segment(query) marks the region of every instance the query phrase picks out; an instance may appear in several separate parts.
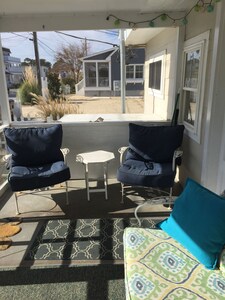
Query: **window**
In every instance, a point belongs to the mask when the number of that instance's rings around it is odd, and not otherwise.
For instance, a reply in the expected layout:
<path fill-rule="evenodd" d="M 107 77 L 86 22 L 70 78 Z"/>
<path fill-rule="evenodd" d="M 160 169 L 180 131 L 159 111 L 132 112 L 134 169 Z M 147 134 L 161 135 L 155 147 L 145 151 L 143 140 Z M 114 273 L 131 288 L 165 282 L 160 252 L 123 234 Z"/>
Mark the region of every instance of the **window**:
<path fill-rule="evenodd" d="M 134 82 L 134 81 L 136 82 L 143 81 L 143 65 L 138 64 L 140 65 L 134 64 L 135 65 L 130 64 L 126 66 L 126 78 L 127 82 Z"/>
<path fill-rule="evenodd" d="M 163 78 L 164 74 L 164 61 L 165 51 L 163 51 L 151 57 L 149 61 L 149 84 L 148 82 L 149 90 L 150 94 L 152 94 L 156 95 L 160 97 L 163 97 L 163 88 L 164 82 Z"/>
<path fill-rule="evenodd" d="M 98 70 L 99 86 L 102 87 L 108 87 L 109 85 L 109 70 L 108 63 L 98 63 Z"/>
<path fill-rule="evenodd" d="M 85 82 L 87 87 L 95 87 L 96 85 L 96 63 L 85 63 L 85 78 L 86 82 Z"/>
<path fill-rule="evenodd" d="M 209 34 L 207 31 L 206 33 L 185 42 L 184 52 L 183 57 L 183 75 L 182 86 L 183 112 L 183 120 L 189 135 L 198 142 L 200 142 L 200 129 L 202 110 L 204 90 L 205 71 L 206 65 L 206 61 L 207 49 Z"/>
<path fill-rule="evenodd" d="M 149 68 L 149 88 L 150 88 L 158 90 L 162 89 L 161 88 L 161 80 L 162 66 L 162 62 L 160 59 L 159 61 L 150 63 Z"/>
<path fill-rule="evenodd" d="M 86 87 L 109 87 L 109 63 L 107 62 L 85 62 L 85 83 Z"/>

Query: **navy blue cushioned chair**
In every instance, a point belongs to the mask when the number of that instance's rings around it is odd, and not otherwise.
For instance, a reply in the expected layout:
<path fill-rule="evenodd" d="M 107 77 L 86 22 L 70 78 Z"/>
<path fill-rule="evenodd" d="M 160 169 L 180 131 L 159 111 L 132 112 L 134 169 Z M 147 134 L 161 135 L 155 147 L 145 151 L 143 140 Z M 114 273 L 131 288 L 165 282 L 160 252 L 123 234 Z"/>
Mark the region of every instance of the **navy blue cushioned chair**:
<path fill-rule="evenodd" d="M 176 175 L 176 166 L 180 164 L 182 152 L 180 149 L 182 143 L 184 127 L 183 125 L 169 126 L 144 126 L 131 123 L 129 125 L 129 147 L 122 147 L 119 149 L 120 155 L 120 166 L 117 172 L 117 180 L 121 182 L 122 190 L 122 203 L 125 192 L 125 188 L 131 186 L 162 189 L 169 188 L 169 199 L 172 199 L 172 188 L 174 184 L 174 180 Z"/>
<path fill-rule="evenodd" d="M 9 154 L 8 156 L 8 166 L 10 169 L 8 181 L 13 192 L 15 192 L 16 204 L 16 211 L 19 215 L 18 200 L 17 192 L 40 189 L 64 182 L 66 183 L 66 203 L 69 204 L 68 195 L 68 189 L 67 182 L 70 178 L 70 170 L 65 161 L 66 154 L 69 152 L 69 149 L 61 149 L 62 139 L 63 133 L 61 124 L 57 124 L 50 127 L 24 128 L 5 128 L 4 133 Z"/>

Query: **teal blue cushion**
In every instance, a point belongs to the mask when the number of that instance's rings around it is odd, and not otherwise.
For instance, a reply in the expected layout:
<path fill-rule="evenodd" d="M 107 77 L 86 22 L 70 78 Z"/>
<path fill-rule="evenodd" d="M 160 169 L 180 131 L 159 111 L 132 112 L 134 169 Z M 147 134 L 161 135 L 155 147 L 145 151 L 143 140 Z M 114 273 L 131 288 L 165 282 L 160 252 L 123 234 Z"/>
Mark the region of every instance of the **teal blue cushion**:
<path fill-rule="evenodd" d="M 225 243 L 225 199 L 210 191 L 191 179 L 188 179 L 185 187 L 183 191 L 176 201 L 172 212 L 169 218 L 157 225 L 172 237 L 179 242 L 195 256 L 199 262 L 209 269 L 215 269 L 221 252 Z"/>

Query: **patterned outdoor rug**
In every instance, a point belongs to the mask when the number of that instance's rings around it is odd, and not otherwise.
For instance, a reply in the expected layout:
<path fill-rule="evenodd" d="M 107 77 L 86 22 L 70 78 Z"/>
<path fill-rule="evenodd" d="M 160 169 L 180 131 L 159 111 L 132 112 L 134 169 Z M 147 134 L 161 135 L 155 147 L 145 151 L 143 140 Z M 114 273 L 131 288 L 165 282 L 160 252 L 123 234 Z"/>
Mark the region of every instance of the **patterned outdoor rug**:
<path fill-rule="evenodd" d="M 89 263 L 92 262 L 100 262 L 109 263 L 118 260 L 118 261 L 123 260 L 123 232 L 126 227 L 138 227 L 137 220 L 134 218 L 115 218 L 113 219 L 87 219 L 69 220 L 67 219 L 46 221 L 45 225 L 40 229 L 34 242 L 27 254 L 25 258 L 26 261 L 43 260 L 66 260 Z M 155 225 L 163 219 L 157 218 L 141 218 L 142 222 L 142 227 L 149 228 L 155 228 Z"/>

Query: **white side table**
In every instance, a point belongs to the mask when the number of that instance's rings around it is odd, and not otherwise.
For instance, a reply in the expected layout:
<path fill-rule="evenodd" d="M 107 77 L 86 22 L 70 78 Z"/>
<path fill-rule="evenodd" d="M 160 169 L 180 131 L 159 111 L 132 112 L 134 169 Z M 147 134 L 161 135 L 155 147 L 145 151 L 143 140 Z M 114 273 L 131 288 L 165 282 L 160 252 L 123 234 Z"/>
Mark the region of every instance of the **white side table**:
<path fill-rule="evenodd" d="M 108 183 L 108 162 L 113 159 L 115 158 L 114 153 L 106 151 L 100 150 L 96 151 L 94 151 L 86 153 L 81 153 L 76 156 L 76 161 L 81 163 L 84 164 L 85 168 L 85 178 L 87 193 L 87 198 L 89 202 L 90 200 L 90 193 L 99 192 L 105 192 L 105 197 L 107 201 L 108 197 L 108 193 L 107 189 Z M 93 163 L 101 163 L 103 164 L 104 172 L 104 188 L 100 189 L 91 189 L 89 186 L 89 171 L 88 167 L 90 163 L 91 164 Z"/>

